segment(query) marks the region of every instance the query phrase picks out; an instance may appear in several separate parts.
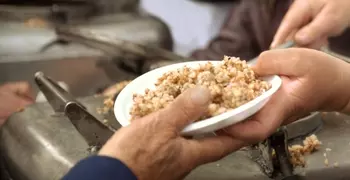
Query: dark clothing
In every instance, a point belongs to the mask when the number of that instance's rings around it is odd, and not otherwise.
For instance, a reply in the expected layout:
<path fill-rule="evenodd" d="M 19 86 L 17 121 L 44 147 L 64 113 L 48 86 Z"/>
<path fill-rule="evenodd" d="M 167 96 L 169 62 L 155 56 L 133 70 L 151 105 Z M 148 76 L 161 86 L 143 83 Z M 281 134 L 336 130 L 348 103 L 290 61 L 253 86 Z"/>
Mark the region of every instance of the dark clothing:
<path fill-rule="evenodd" d="M 118 160 L 113 158 L 100 156 L 92 156 L 81 161 L 70 170 L 66 176 L 61 179 L 64 180 L 137 180 L 136 176 L 133 173 L 125 164 Z"/>
<path fill-rule="evenodd" d="M 218 35 L 212 40 L 210 42 L 207 48 L 195 51 L 191 56 L 195 59 L 222 59 L 224 55 L 240 57 L 242 59 L 248 60 L 257 56 L 263 51 L 268 50 L 274 35 L 279 25 L 293 0 L 243 0 L 234 4 Z"/>
<path fill-rule="evenodd" d="M 257 56 L 262 52 L 268 49 L 279 26 L 293 1 L 294 0 L 241 0 L 241 1 L 234 3 L 232 8 L 225 21 L 218 35 L 210 41 L 206 48 L 197 50 L 192 53 L 191 58 L 199 60 L 205 60 L 212 59 L 221 60 L 224 55 L 239 57 L 242 59 L 247 60 L 251 59 Z M 350 32 L 349 30 L 339 37 L 330 39 L 330 49 L 336 52 L 341 53 L 344 55 L 350 55 L 350 46 L 347 45 L 350 40 Z"/>

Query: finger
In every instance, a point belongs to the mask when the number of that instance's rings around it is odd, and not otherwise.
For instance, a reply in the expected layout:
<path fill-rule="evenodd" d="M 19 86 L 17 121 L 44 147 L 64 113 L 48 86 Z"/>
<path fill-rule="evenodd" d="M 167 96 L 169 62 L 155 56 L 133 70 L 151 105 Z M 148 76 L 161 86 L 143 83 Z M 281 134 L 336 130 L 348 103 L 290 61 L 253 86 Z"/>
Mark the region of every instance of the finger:
<path fill-rule="evenodd" d="M 15 83 L 11 83 L 5 84 L 3 88 L 7 89 L 17 95 L 27 99 L 30 101 L 33 101 L 32 90 L 29 84 L 30 83 L 24 82 L 13 82 Z"/>
<path fill-rule="evenodd" d="M 306 48 L 314 49 L 316 50 L 320 50 L 320 49 L 328 44 L 328 38 L 322 38 L 318 40 L 317 40 L 311 44 L 307 45 Z"/>
<path fill-rule="evenodd" d="M 188 148 L 192 151 L 195 151 L 194 156 L 195 156 L 196 166 L 207 163 L 211 162 L 216 161 L 239 149 L 245 145 L 246 144 L 242 141 L 238 140 L 228 136 L 213 136 L 215 137 L 210 137 L 198 140 L 194 140 L 190 141 L 190 148 Z"/>
<path fill-rule="evenodd" d="M 2 96 L 6 97 L 6 100 L 12 103 L 6 106 L 9 108 L 13 107 L 17 107 L 18 109 L 23 108 L 28 105 L 32 104 L 34 102 L 32 101 L 27 98 L 25 98 L 18 96 L 12 92 L 10 91 L 2 91 L 0 94 L 0 96 Z"/>
<path fill-rule="evenodd" d="M 211 99 L 210 92 L 207 88 L 201 87 L 195 87 L 197 88 L 190 89 L 186 91 L 176 98 L 175 101 L 168 106 L 164 109 L 158 112 L 158 119 L 165 123 L 159 123 L 161 127 L 159 128 L 166 128 L 170 126 L 180 131 L 187 125 L 192 122 L 199 119 L 207 110 L 209 104 Z"/>
<path fill-rule="evenodd" d="M 310 56 L 316 56 L 314 50 L 305 49 L 297 48 L 290 48 L 288 49 L 271 50 L 262 53 L 258 58 L 257 63 L 253 67 L 254 72 L 261 76 L 273 75 L 296 76 L 300 77 L 301 76 L 308 72 L 310 67 L 311 69 L 310 64 L 313 59 L 309 59 Z"/>
<path fill-rule="evenodd" d="M 283 43 L 290 34 L 295 30 L 299 28 L 308 21 L 311 17 L 310 7 L 309 4 L 304 1 L 295 1 L 289 9 L 287 13 L 283 19 L 277 31 L 271 44 L 271 48 L 274 48 Z"/>
<path fill-rule="evenodd" d="M 304 46 L 309 45 L 324 38 L 324 37 L 328 38 L 329 36 L 333 35 L 334 27 L 336 24 L 330 15 L 329 9 L 325 8 L 321 10 L 321 11 L 312 21 L 296 33 L 295 38 L 296 43 Z"/>
<path fill-rule="evenodd" d="M 261 111 L 260 111 L 254 116 L 250 120 L 242 121 L 242 122 L 232 126 L 224 129 L 226 133 L 230 135 L 235 138 L 239 139 L 244 140 L 251 143 L 255 143 L 265 139 L 271 134 L 276 131 L 277 128 L 282 124 L 284 120 L 289 118 L 293 112 L 294 108 L 284 90 L 281 89 L 275 93 Z"/>

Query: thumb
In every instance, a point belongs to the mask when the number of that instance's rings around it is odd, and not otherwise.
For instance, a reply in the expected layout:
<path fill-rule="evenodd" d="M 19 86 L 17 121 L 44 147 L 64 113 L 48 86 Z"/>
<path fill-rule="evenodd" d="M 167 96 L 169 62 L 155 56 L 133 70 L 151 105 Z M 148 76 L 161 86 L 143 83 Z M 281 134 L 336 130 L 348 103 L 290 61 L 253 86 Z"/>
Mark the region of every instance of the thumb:
<path fill-rule="evenodd" d="M 211 99 L 210 92 L 207 88 L 201 87 L 195 87 L 197 88 L 190 89 L 186 91 L 176 98 L 175 101 L 168 106 L 163 110 L 158 113 L 160 113 L 158 117 L 169 117 L 163 120 L 167 125 L 175 128 L 179 131 L 183 130 L 184 127 L 190 123 L 198 119 L 206 112 Z"/>
<path fill-rule="evenodd" d="M 15 82 L 13 83 L 9 83 L 4 85 L 3 88 L 6 89 L 14 94 L 15 94 L 31 101 L 33 100 L 32 94 L 32 90 L 29 84 L 30 83 L 24 82 Z"/>

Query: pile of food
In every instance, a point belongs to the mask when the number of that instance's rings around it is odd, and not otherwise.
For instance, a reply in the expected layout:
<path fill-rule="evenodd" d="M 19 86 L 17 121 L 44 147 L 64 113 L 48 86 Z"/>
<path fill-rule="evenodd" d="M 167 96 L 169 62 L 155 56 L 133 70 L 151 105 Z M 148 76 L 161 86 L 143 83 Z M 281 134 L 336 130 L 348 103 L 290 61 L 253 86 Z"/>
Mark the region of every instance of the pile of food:
<path fill-rule="evenodd" d="M 312 135 L 308 137 L 303 141 L 303 145 L 294 145 L 290 147 L 289 148 L 289 152 L 291 156 L 291 163 L 292 163 L 294 167 L 300 166 L 303 167 L 306 165 L 305 156 L 319 149 L 321 145 L 321 143 L 318 139 L 316 135 Z"/>
<path fill-rule="evenodd" d="M 203 119 L 218 115 L 238 107 L 250 101 L 268 90 L 271 86 L 269 83 L 259 79 L 251 68 L 245 62 L 237 58 L 225 56 L 223 61 L 221 61 L 218 65 L 214 65 L 210 62 L 203 64 L 196 68 L 185 67 L 180 69 L 165 73 L 162 77 L 160 77 L 155 85 L 156 86 L 154 90 L 146 89 L 144 94 L 134 94 L 133 100 L 134 102 L 130 112 L 131 120 L 142 117 L 165 107 L 169 104 L 174 101 L 175 98 L 188 89 L 199 85 L 207 87 L 210 91 L 212 96 L 212 101 L 208 108 L 208 113 L 200 119 Z"/>

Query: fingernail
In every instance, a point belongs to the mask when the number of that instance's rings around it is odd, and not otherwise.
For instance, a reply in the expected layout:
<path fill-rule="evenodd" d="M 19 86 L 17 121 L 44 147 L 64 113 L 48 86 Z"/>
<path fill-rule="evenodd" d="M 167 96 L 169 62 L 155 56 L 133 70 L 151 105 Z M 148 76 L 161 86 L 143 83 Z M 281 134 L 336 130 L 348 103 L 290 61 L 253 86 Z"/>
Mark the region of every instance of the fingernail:
<path fill-rule="evenodd" d="M 200 106 L 208 104 L 211 98 L 210 96 L 210 92 L 207 88 L 199 86 L 199 87 L 194 88 L 191 92 L 191 93 L 190 97 L 192 101 L 195 105 L 199 105 Z"/>
<path fill-rule="evenodd" d="M 272 49 L 276 46 L 276 42 L 275 41 L 271 43 L 270 48 L 271 49 Z"/>

